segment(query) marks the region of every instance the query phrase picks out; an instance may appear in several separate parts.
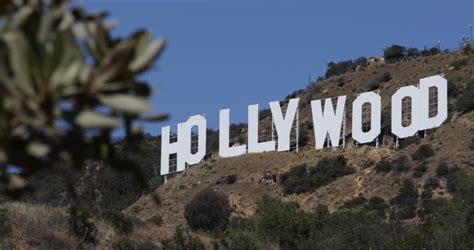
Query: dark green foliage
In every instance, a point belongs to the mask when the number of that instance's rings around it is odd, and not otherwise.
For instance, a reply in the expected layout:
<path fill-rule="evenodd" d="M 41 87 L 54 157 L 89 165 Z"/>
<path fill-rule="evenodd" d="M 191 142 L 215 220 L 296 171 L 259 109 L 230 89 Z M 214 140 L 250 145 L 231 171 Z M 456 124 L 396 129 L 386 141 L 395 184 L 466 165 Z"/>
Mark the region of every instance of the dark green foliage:
<path fill-rule="evenodd" d="M 400 155 L 402 156 L 399 156 L 392 161 L 392 163 L 395 168 L 396 169 L 401 172 L 406 171 L 409 169 L 410 169 L 410 165 L 408 161 L 408 158 L 404 155 Z"/>
<path fill-rule="evenodd" d="M 370 81 L 369 81 L 368 85 L 369 87 L 369 91 L 375 90 L 379 88 L 382 82 L 381 83 L 380 79 L 374 79 Z"/>
<path fill-rule="evenodd" d="M 346 82 L 344 78 L 342 77 L 336 80 L 337 86 L 342 87 Z"/>
<path fill-rule="evenodd" d="M 261 236 L 266 239 L 277 242 L 284 248 L 293 248 L 296 246 L 297 242 L 309 236 L 311 225 L 308 223 L 309 219 L 309 215 L 299 208 L 299 204 L 292 202 L 283 202 L 277 199 L 271 198 L 267 196 L 263 196 L 262 200 L 259 203 L 256 211 L 256 216 L 258 231 Z"/>
<path fill-rule="evenodd" d="M 257 235 L 254 232 L 236 230 L 234 231 L 229 231 L 225 236 L 220 242 L 220 246 L 224 249 L 229 250 L 239 250 L 243 249 L 248 250 L 258 250 L 264 248 L 263 243 L 259 240 Z"/>
<path fill-rule="evenodd" d="M 422 161 L 422 162 L 418 164 L 418 166 L 414 168 L 413 177 L 418 178 L 422 177 L 425 172 L 426 172 L 427 168 L 427 163 L 426 161 Z"/>
<path fill-rule="evenodd" d="M 281 175 L 280 180 L 281 183 L 284 188 L 284 192 L 287 194 L 295 193 L 298 194 L 306 192 L 311 190 L 313 184 L 307 169 L 307 165 L 301 165 L 294 167 L 287 172 Z"/>
<path fill-rule="evenodd" d="M 443 161 L 439 163 L 437 167 L 436 172 L 437 176 L 444 176 L 448 175 L 450 171 L 449 168 L 449 167 L 445 161 Z"/>
<path fill-rule="evenodd" d="M 368 62 L 368 61 L 366 57 L 360 57 L 354 60 L 354 64 L 359 67 L 366 67 Z"/>
<path fill-rule="evenodd" d="M 392 170 L 393 166 L 392 167 L 392 162 L 389 161 L 384 159 L 385 160 L 382 160 L 376 164 L 375 169 L 378 172 L 388 172 Z"/>
<path fill-rule="evenodd" d="M 289 194 L 294 193 L 298 194 L 313 190 L 325 185 L 343 176 L 354 173 L 354 169 L 347 165 L 347 160 L 342 155 L 334 157 L 321 159 L 317 164 L 313 166 L 301 165 L 293 168 L 289 171 L 281 175 L 280 182 L 284 188 L 284 193 Z"/>
<path fill-rule="evenodd" d="M 407 52 L 406 55 L 407 53 L 407 57 L 416 57 L 420 55 L 420 51 L 416 48 L 412 47 L 410 48 L 408 48 L 406 52 Z"/>
<path fill-rule="evenodd" d="M 127 235 L 133 232 L 134 225 L 133 220 L 129 216 L 125 215 L 118 211 L 112 210 L 108 210 L 103 212 L 103 216 L 105 220 L 113 226 L 119 233 Z"/>
<path fill-rule="evenodd" d="M 206 248 L 205 247 L 202 241 L 198 238 L 192 235 L 191 234 L 189 230 L 181 226 L 180 226 L 175 229 L 174 236 L 170 239 L 162 241 L 162 248 L 168 250 L 203 250 Z"/>
<path fill-rule="evenodd" d="M 440 49 L 436 47 L 432 47 L 429 49 L 425 48 L 421 51 L 421 55 L 424 56 L 431 56 L 436 55 L 440 53 L 441 53 Z"/>
<path fill-rule="evenodd" d="M 396 220 L 399 219 L 403 220 L 412 218 L 416 215 L 415 212 L 417 207 L 416 206 L 418 195 L 415 185 L 410 179 L 405 179 L 400 190 L 400 194 L 395 197 L 391 201 L 395 208 L 392 212 L 391 218 Z"/>
<path fill-rule="evenodd" d="M 134 149 L 139 147 L 133 143 L 142 135 L 131 127 L 144 120 L 151 122 L 167 119 L 165 115 L 144 115 L 149 109 L 149 100 L 151 96 L 151 86 L 144 82 L 140 75 L 152 67 L 154 62 L 164 49 L 165 39 L 153 41 L 150 34 L 144 29 L 133 31 L 129 34 L 123 34 L 119 37 L 112 35 L 112 28 L 108 24 L 107 12 L 90 13 L 83 8 L 64 0 L 44 1 L 35 0 L 31 1 L 0 1 L 0 17 L 2 28 L 0 32 L 0 72 L 2 72 L 0 83 L 0 122 L 1 159 L 0 166 L 16 166 L 25 174 L 20 176 L 8 171 L 1 171 L 0 176 L 0 189 L 8 194 L 18 196 L 27 185 L 29 178 L 40 170 L 49 171 L 60 163 L 64 172 L 70 173 L 85 169 L 86 161 L 93 158 L 103 160 L 116 170 L 128 170 L 138 175 L 143 175 L 133 162 L 120 158 L 120 154 L 116 154 L 112 133 L 120 129 L 126 136 L 127 141 Z M 56 193 L 60 193 L 65 189 L 56 188 Z M 75 187 L 74 183 L 68 183 L 68 187 Z M 146 187 L 146 179 L 142 179 L 143 183 Z"/>
<path fill-rule="evenodd" d="M 8 218 L 8 213 L 7 209 L 2 209 L 4 208 L 0 209 L 0 235 L 3 235 L 7 229 L 6 228 L 5 229 Z"/>
<path fill-rule="evenodd" d="M 92 221 L 88 212 L 73 206 L 68 209 L 68 215 L 69 229 L 72 234 L 79 238 L 83 239 L 84 242 L 89 243 L 95 243 L 96 239 L 96 233 L 97 231 L 95 226 Z"/>
<path fill-rule="evenodd" d="M 266 196 L 259 202 L 254 217 L 242 219 L 235 219 L 230 224 L 220 245 L 224 249 L 380 249 L 472 249 L 474 245 L 474 239 L 471 235 L 474 231 L 474 214 L 473 210 L 474 174 L 463 174 L 459 175 L 456 188 L 457 192 L 452 201 L 432 200 L 432 188 L 425 188 L 421 196 L 421 206 L 418 212 L 424 223 L 408 227 L 400 226 L 396 221 L 414 218 L 418 196 L 414 183 L 409 180 L 405 180 L 397 197 L 392 200 L 392 215 L 388 223 L 384 216 L 389 207 L 381 197 L 372 197 L 368 201 L 360 196 L 348 202 L 333 213 L 328 213 L 327 208 L 323 206 L 319 206 L 311 212 L 304 212 L 296 202 L 286 202 Z"/>
<path fill-rule="evenodd" d="M 361 196 L 354 198 L 345 202 L 340 208 L 352 209 L 357 208 L 363 208 L 367 203 L 367 199 Z"/>
<path fill-rule="evenodd" d="M 316 244 L 315 249 L 381 249 L 386 240 L 389 230 L 388 225 L 383 222 L 381 217 L 374 211 L 369 211 L 361 209 L 355 209 L 351 210 L 339 210 L 330 215 L 326 223 L 323 224 L 321 231 L 321 236 L 317 238 L 317 240 L 312 242 Z"/>
<path fill-rule="evenodd" d="M 397 61 L 403 58 L 405 54 L 406 50 L 406 49 L 404 46 L 396 45 L 397 44 L 393 45 L 384 49 L 384 57 L 387 63 L 392 63 Z"/>
<path fill-rule="evenodd" d="M 386 204 L 384 199 L 376 196 L 371 198 L 368 201 L 367 209 L 377 211 L 381 216 L 385 216 L 385 212 L 388 210 L 389 206 L 390 205 Z"/>
<path fill-rule="evenodd" d="M 229 185 L 235 183 L 237 179 L 237 175 L 233 174 L 234 175 L 228 175 L 225 180 L 225 183 Z"/>
<path fill-rule="evenodd" d="M 202 229 L 202 230 L 211 231 L 215 229 L 220 226 L 224 226 L 228 223 L 231 211 L 228 198 L 223 193 L 219 193 L 210 188 L 207 188 L 196 195 L 185 207 L 185 211 L 184 216 L 190 227 L 195 230 Z"/>
<path fill-rule="evenodd" d="M 428 188 L 433 189 L 438 188 L 440 184 L 439 183 L 439 179 L 432 177 L 433 178 L 429 178 L 426 182 L 425 181 L 424 188 Z"/>
<path fill-rule="evenodd" d="M 412 159 L 415 160 L 419 161 L 424 160 L 434 155 L 434 152 L 430 144 L 423 144 L 425 145 L 421 145 L 412 155 Z"/>
<path fill-rule="evenodd" d="M 260 110 L 259 113 L 259 119 L 262 120 L 268 117 L 271 117 L 271 111 L 268 107 L 267 109 Z"/>
<path fill-rule="evenodd" d="M 327 65 L 328 67 L 325 74 L 326 79 L 331 77 L 334 76 L 340 75 L 353 70 L 355 69 L 355 65 L 353 61 L 351 60 L 346 60 L 348 61 L 344 61 L 337 63 L 331 62 Z"/>
<path fill-rule="evenodd" d="M 450 63 L 450 67 L 451 65 L 455 70 L 459 70 L 464 66 L 466 65 L 468 61 L 468 57 L 462 57 L 458 58 L 454 60 Z"/>
<path fill-rule="evenodd" d="M 296 98 L 303 93 L 304 93 L 304 89 L 301 89 L 297 90 L 293 92 L 289 95 L 285 97 L 285 100 L 287 100 L 291 99 Z"/>
<path fill-rule="evenodd" d="M 158 226 L 161 226 L 163 223 L 163 218 L 162 216 L 157 214 L 157 215 L 152 216 L 149 220 L 149 221 Z"/>
<path fill-rule="evenodd" d="M 123 250 L 134 249 L 134 247 L 135 247 L 133 243 L 127 236 L 120 235 L 115 237 L 112 240 L 112 249 Z"/>
<path fill-rule="evenodd" d="M 218 152 L 219 146 L 219 134 L 218 130 L 208 129 L 207 130 L 206 152 Z"/>
<path fill-rule="evenodd" d="M 460 92 L 457 86 L 454 82 L 450 81 L 448 81 L 448 95 L 451 97 L 457 97 L 460 93 Z"/>
<path fill-rule="evenodd" d="M 384 72 L 380 78 L 380 81 L 383 82 L 387 82 L 391 80 L 392 78 L 391 74 L 389 73 L 391 72 L 385 72 L 385 74 Z"/>
<path fill-rule="evenodd" d="M 463 91 L 456 104 L 458 110 L 465 112 L 469 111 L 474 110 L 474 79 L 473 77 L 466 85 Z"/>
<path fill-rule="evenodd" d="M 298 139 L 299 147 L 303 147 L 307 145 L 309 140 L 309 133 L 307 124 L 301 124 L 299 130 L 299 137 Z"/>
<path fill-rule="evenodd" d="M 151 192 L 155 191 L 158 188 L 164 183 L 164 179 L 160 176 L 161 177 L 154 177 L 148 181 L 148 191 Z"/>

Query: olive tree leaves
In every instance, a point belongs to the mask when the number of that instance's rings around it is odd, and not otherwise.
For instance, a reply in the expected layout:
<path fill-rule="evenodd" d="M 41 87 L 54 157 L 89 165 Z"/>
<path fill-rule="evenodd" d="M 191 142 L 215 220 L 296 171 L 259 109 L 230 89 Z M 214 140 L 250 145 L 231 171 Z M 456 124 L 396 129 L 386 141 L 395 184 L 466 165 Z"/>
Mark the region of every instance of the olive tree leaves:
<path fill-rule="evenodd" d="M 111 140 L 111 134 L 115 129 L 124 128 L 126 139 L 132 146 L 136 141 L 137 129 L 133 129 L 134 121 L 160 121 L 166 119 L 166 115 L 146 115 L 150 108 L 148 101 L 151 95 L 151 89 L 149 84 L 139 81 L 138 76 L 149 69 L 165 48 L 165 39 L 152 40 L 150 34 L 142 29 L 124 38 L 112 37 L 109 30 L 115 26 L 114 22 L 106 21 L 107 13 L 103 12 L 88 14 L 80 7 L 70 6 L 67 0 L 18 0 L 16 1 L 1 1 L 0 6 L 0 191 L 12 194 L 20 191 L 27 186 L 28 177 L 38 171 L 60 163 L 72 169 L 82 168 L 85 160 L 91 158 L 101 159 L 120 169 L 127 168 L 142 176 L 132 162 L 122 161 L 114 152 Z M 13 165 L 18 171 L 8 171 Z"/>

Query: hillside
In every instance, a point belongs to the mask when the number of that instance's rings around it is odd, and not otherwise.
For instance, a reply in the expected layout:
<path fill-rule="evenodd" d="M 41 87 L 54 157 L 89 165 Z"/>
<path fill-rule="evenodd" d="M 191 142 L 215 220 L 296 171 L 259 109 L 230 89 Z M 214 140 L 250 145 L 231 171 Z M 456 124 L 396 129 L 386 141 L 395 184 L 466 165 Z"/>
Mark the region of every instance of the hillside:
<path fill-rule="evenodd" d="M 159 167 L 160 137 L 143 136 L 141 152 L 129 151 L 124 142 L 117 142 L 116 147 L 125 157 L 139 165 L 149 185 L 144 187 L 132 176 L 111 171 L 111 167 L 102 162 L 91 160 L 84 172 L 76 173 L 71 184 L 76 188 L 80 203 L 91 211 L 91 217 L 77 215 L 74 219 L 81 221 L 80 225 L 87 228 L 90 223 L 94 224 L 95 241 L 86 242 L 88 230 L 82 237 L 62 233 L 66 227 L 71 205 L 76 202 L 67 195 L 65 181 L 57 181 L 64 175 L 58 165 L 54 174 L 40 173 L 33 182 L 34 192 L 24 197 L 21 204 L 7 202 L 0 207 L 0 223 L 3 210 L 23 218 L 22 213 L 34 214 L 41 212 L 43 218 L 59 217 L 56 225 L 35 217 L 27 220 L 34 221 L 33 228 L 25 226 L 32 222 L 9 223 L 16 226 L 6 234 L 6 247 L 18 241 L 19 246 L 26 248 L 39 244 L 35 237 L 30 240 L 22 239 L 22 235 L 31 235 L 33 230 L 46 231 L 36 237 L 40 239 L 59 239 L 55 248 L 72 247 L 83 242 L 98 248 L 117 248 L 117 243 L 123 249 L 130 249 L 129 241 L 135 242 L 134 247 L 140 249 L 153 249 L 175 234 L 175 229 L 187 224 L 184 214 L 185 206 L 201 191 L 210 188 L 228 196 L 232 210 L 232 218 L 253 219 L 263 196 L 275 197 L 286 202 L 295 202 L 307 213 L 311 213 L 324 204 L 331 213 L 358 200 L 368 200 L 373 197 L 380 197 L 393 208 L 398 205 L 392 201 L 397 199 L 407 179 L 413 181 L 416 192 L 421 195 L 429 189 L 432 194 L 431 200 L 450 200 L 454 197 L 449 174 L 439 175 L 440 164 L 446 164 L 452 173 L 474 172 L 474 111 L 461 112 L 458 106 L 468 82 L 474 78 L 474 53 L 467 55 L 460 52 L 452 52 L 433 55 L 406 58 L 394 63 L 385 63 L 381 60 L 369 62 L 367 66 L 359 67 L 346 73 L 315 82 L 306 88 L 291 95 L 300 97 L 300 124 L 309 139 L 297 152 L 251 154 L 232 158 L 220 158 L 214 153 L 212 157 L 182 173 L 174 174 L 166 184 L 157 174 Z M 360 93 L 379 88 L 382 99 L 383 114 L 390 110 L 389 98 L 399 87 L 416 84 L 420 78 L 431 76 L 443 73 L 449 84 L 449 118 L 441 127 L 426 132 L 426 136 L 402 141 L 400 148 L 395 148 L 393 135 L 384 129 L 380 147 L 367 146 L 356 146 L 350 138 L 351 129 L 349 108 L 345 148 L 315 150 L 310 105 L 311 100 L 347 95 L 347 105 Z M 291 175 L 291 171 L 304 164 L 312 166 L 327 159 L 335 159 L 339 156 L 343 156 L 353 171 L 325 182 L 316 187 L 311 187 L 300 192 L 291 192 L 282 180 L 285 175 Z M 396 220 L 401 225 L 411 227 L 422 224 L 425 220 L 421 214 L 425 200 L 417 198 L 416 215 Z M 207 233 L 199 230 L 192 233 L 208 248 L 218 239 L 225 237 L 218 233 Z M 262 111 L 260 125 L 262 139 L 270 136 L 271 118 Z M 235 125 L 231 132 L 234 141 L 246 142 L 246 127 Z M 208 131 L 208 150 L 216 152 L 216 131 Z M 381 163 L 390 163 L 391 169 L 381 170 Z M 386 115 L 381 116 L 385 128 L 389 122 Z M 159 197 L 159 202 L 148 193 L 152 192 Z M 65 192 L 54 192 L 60 185 Z M 423 153 L 426 146 L 433 152 Z M 391 217 L 387 217 L 386 222 L 396 221 Z M 276 250 L 282 246 L 272 245 Z"/>
<path fill-rule="evenodd" d="M 421 194 L 426 182 L 431 179 L 437 179 L 436 169 L 440 162 L 446 162 L 452 167 L 456 167 L 464 171 L 472 171 L 474 167 L 474 155 L 472 151 L 474 124 L 474 112 L 469 112 L 461 115 L 454 109 L 456 101 L 469 79 L 473 77 L 474 61 L 472 54 L 461 69 L 456 70 L 450 66 L 452 62 L 465 56 L 459 53 L 445 53 L 432 56 L 414 58 L 392 64 L 378 63 L 345 74 L 320 81 L 298 94 L 301 99 L 300 110 L 300 118 L 302 125 L 311 121 L 309 100 L 325 98 L 348 94 L 348 104 L 356 97 L 356 93 L 361 93 L 371 89 L 370 82 L 381 77 L 384 73 L 389 72 L 393 79 L 380 83 L 379 89 L 383 98 L 383 111 L 389 110 L 389 98 L 397 88 L 418 83 L 418 79 L 438 74 L 445 74 L 449 84 L 450 117 L 440 128 L 429 131 L 426 137 L 404 142 L 399 150 L 394 147 L 393 136 L 385 134 L 384 144 L 377 148 L 371 146 L 355 147 L 352 141 L 348 141 L 345 149 L 327 149 L 319 151 L 313 149 L 314 139 L 312 128 L 308 128 L 309 143 L 298 152 L 253 154 L 227 159 L 215 157 L 189 169 L 173 178 L 155 191 L 163 199 L 161 204 L 154 203 L 152 199 L 146 195 L 123 211 L 127 214 L 144 221 L 157 215 L 162 216 L 164 224 L 160 227 L 154 227 L 142 233 L 150 238 L 170 236 L 176 226 L 186 223 L 183 214 L 185 205 L 201 190 L 211 187 L 228 195 L 233 209 L 233 216 L 251 216 L 255 211 L 257 202 L 264 194 L 299 203 L 305 210 L 310 211 L 320 204 L 327 205 L 332 212 L 346 201 L 362 196 L 368 199 L 376 195 L 388 201 L 398 194 L 403 180 L 407 178 L 412 179 Z M 341 155 L 348 159 L 348 164 L 356 169 L 355 173 L 342 177 L 313 191 L 300 194 L 284 195 L 282 186 L 278 182 L 279 177 L 291 168 L 305 163 L 312 164 L 326 157 L 331 157 Z M 383 159 L 392 160 L 403 155 L 407 157 L 408 170 L 377 173 L 374 166 Z M 422 145 L 430 145 L 435 154 L 424 162 L 412 159 L 412 155 Z M 451 194 L 447 189 L 445 179 L 439 177 L 440 185 L 433 192 L 433 198 L 450 198 Z M 268 134 L 271 120 L 269 116 L 261 121 L 262 134 Z M 216 184 L 230 175 L 234 175 L 238 178 L 234 184 Z M 426 169 L 420 176 L 417 172 L 422 164 Z M 269 175 L 274 175 L 276 181 L 265 179 Z M 411 222 L 416 223 L 420 218 L 413 218 Z M 347 131 L 350 133 L 350 123 Z"/>

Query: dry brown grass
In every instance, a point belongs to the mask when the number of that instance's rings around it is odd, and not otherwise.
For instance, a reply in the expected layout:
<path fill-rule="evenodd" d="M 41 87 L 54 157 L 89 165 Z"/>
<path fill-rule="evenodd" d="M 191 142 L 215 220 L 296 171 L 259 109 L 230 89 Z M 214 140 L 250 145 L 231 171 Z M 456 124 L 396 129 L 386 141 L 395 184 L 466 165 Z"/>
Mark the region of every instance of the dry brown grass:
<path fill-rule="evenodd" d="M 22 203 L 23 202 L 7 202 L 0 205 L 0 209 L 5 209 L 7 213 L 7 219 L 4 225 L 6 231 L 6 235 L 0 244 L 2 249 L 7 249 L 11 248 L 18 249 L 70 249 L 75 248 L 77 240 L 68 234 L 68 224 L 67 215 L 64 208 L 46 205 Z"/>

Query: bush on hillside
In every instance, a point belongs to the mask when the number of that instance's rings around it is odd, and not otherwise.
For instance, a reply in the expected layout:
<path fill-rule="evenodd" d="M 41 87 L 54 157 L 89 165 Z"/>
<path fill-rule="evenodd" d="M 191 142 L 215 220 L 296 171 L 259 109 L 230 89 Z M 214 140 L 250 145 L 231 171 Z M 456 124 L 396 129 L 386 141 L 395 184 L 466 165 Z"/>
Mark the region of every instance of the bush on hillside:
<path fill-rule="evenodd" d="M 444 176 L 448 175 L 450 171 L 449 172 L 449 167 L 445 161 L 443 161 L 439 163 L 436 169 L 436 172 L 437 176 Z"/>
<path fill-rule="evenodd" d="M 310 216 L 302 210 L 296 202 L 283 202 L 279 199 L 263 196 L 257 207 L 256 214 L 257 227 L 259 235 L 265 239 L 278 242 L 281 247 L 286 249 L 289 248 L 295 248 L 298 241 L 309 236 L 308 234 L 310 229 Z"/>
<path fill-rule="evenodd" d="M 172 238 L 166 240 L 162 240 L 161 242 L 162 246 L 163 249 L 172 250 L 183 250 L 187 249 L 194 250 L 202 250 L 206 249 L 203 243 L 199 238 L 192 235 L 190 231 L 182 226 L 178 226 L 175 230 L 175 231 Z"/>
<path fill-rule="evenodd" d="M 406 52 L 408 58 L 409 57 L 416 57 L 420 55 L 420 53 L 419 49 L 413 47 L 409 47 L 411 48 L 408 48 Z"/>
<path fill-rule="evenodd" d="M 468 57 L 459 57 L 461 58 L 457 58 L 450 63 L 450 67 L 451 65 L 455 70 L 459 70 L 464 66 L 466 65 L 468 61 Z"/>
<path fill-rule="evenodd" d="M 473 110 L 474 110 L 474 79 L 473 77 L 466 85 L 463 91 L 462 90 L 462 94 L 456 103 L 457 109 L 463 112 L 467 112 Z"/>
<path fill-rule="evenodd" d="M 132 218 L 128 216 L 123 214 L 119 211 L 111 210 L 107 210 L 103 212 L 103 216 L 105 220 L 113 226 L 119 233 L 127 235 L 133 232 L 134 224 Z"/>
<path fill-rule="evenodd" d="M 403 58 L 405 54 L 406 50 L 407 49 L 403 46 L 399 45 L 394 44 L 396 45 L 393 45 L 384 49 L 384 57 L 386 62 L 388 63 L 392 63 L 397 61 Z"/>
<path fill-rule="evenodd" d="M 392 163 L 396 170 L 397 170 L 401 172 L 409 170 L 411 167 L 408 158 L 404 155 L 400 155 L 402 156 L 399 156 L 392 161 Z"/>
<path fill-rule="evenodd" d="M 354 169 L 347 165 L 347 160 L 342 155 L 334 157 L 326 158 L 321 159 L 315 166 L 300 165 L 293 168 L 281 175 L 280 182 L 284 189 L 284 194 L 290 194 L 294 193 L 298 194 L 313 190 L 325 185 L 343 176 L 354 173 Z"/>
<path fill-rule="evenodd" d="M 424 160 L 432 156 L 434 156 L 434 151 L 431 146 L 430 144 L 423 144 L 425 145 L 421 145 L 412 155 L 412 159 L 415 160 L 419 161 Z"/>
<path fill-rule="evenodd" d="M 348 60 L 344 61 L 336 63 L 332 62 L 328 63 L 328 67 L 325 74 L 326 79 L 331 77 L 334 76 L 340 75 L 354 70 L 356 66 L 352 60 Z"/>
<path fill-rule="evenodd" d="M 382 74 L 380 78 L 380 81 L 383 82 L 387 82 L 391 80 L 392 78 L 391 74 L 390 72 L 386 72 Z"/>
<path fill-rule="evenodd" d="M 391 218 L 396 220 L 400 219 L 403 220 L 413 218 L 416 214 L 416 206 L 418 197 L 418 193 L 414 183 L 409 179 L 405 179 L 400 190 L 400 192 L 397 196 L 393 198 L 391 202 L 395 207 L 394 211 L 392 211 Z"/>
<path fill-rule="evenodd" d="M 69 227 L 70 231 L 77 237 L 83 239 L 84 242 L 91 243 L 96 243 L 96 236 L 97 230 L 95 226 L 90 217 L 90 214 L 86 211 L 82 209 L 73 206 L 69 208 L 68 212 L 68 216 Z"/>
<path fill-rule="evenodd" d="M 220 226 L 225 226 L 228 222 L 231 214 L 231 210 L 227 196 L 222 193 L 219 193 L 210 188 L 207 188 L 196 195 L 185 207 L 185 211 L 184 216 L 191 229 L 197 230 L 202 229 L 200 230 L 211 231 L 215 229 Z"/>
<path fill-rule="evenodd" d="M 303 147 L 307 145 L 309 141 L 309 133 L 307 124 L 301 124 L 299 130 L 299 135 L 298 139 L 299 147 Z"/>
<path fill-rule="evenodd" d="M 389 161 L 384 159 L 377 163 L 375 167 L 376 172 L 388 172 L 392 170 L 393 166 L 392 167 L 392 162 Z"/>

